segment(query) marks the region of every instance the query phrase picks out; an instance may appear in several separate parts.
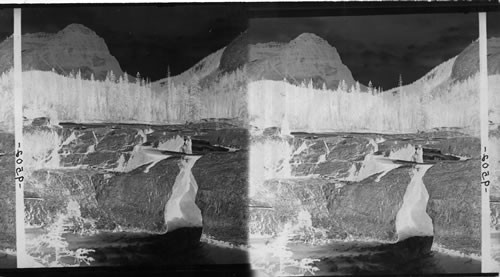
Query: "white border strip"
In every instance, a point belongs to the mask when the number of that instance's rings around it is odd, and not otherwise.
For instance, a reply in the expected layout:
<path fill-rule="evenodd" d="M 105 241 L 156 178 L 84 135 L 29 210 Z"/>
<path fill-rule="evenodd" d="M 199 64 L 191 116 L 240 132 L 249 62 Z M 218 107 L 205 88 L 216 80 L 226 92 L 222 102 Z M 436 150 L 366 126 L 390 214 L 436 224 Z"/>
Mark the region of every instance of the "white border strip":
<path fill-rule="evenodd" d="M 22 267 L 25 255 L 25 242 L 24 219 L 24 191 L 23 178 L 18 177 L 23 175 L 21 146 L 23 145 L 23 128 L 22 105 L 23 101 L 22 96 L 22 82 L 21 35 L 21 9 L 17 7 L 14 11 L 14 47 L 13 51 L 14 63 L 14 107 L 15 139 L 15 158 L 16 160 L 15 167 L 16 206 L 16 241 L 17 263 L 17 268 Z"/>
<path fill-rule="evenodd" d="M 483 155 L 487 155 L 488 147 L 488 109 L 488 83 L 487 60 L 487 35 L 486 30 L 487 26 L 486 17 L 486 13 L 483 12 L 478 14 L 479 16 L 479 56 L 480 92 L 480 105 L 481 152 L 481 158 L 486 157 Z M 490 185 L 482 182 L 481 191 L 481 212 L 481 235 L 482 241 L 481 245 L 482 267 L 482 272 L 491 272 L 492 266 L 490 228 Z M 489 169 L 484 167 L 483 161 L 481 164 L 481 181 L 484 172 L 489 171 Z"/>

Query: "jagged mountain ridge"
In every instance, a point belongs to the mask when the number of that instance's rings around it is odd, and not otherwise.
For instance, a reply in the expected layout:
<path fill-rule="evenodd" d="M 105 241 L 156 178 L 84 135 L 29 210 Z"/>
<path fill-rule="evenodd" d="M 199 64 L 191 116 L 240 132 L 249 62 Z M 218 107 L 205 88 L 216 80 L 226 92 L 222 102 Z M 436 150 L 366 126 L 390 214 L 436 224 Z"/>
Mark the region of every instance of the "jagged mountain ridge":
<path fill-rule="evenodd" d="M 110 54 L 109 50 L 103 38 L 99 37 L 94 31 L 80 24 L 71 24 L 55 34 L 43 33 L 24 34 L 22 37 L 22 56 L 23 70 L 37 70 L 48 71 L 53 70 L 60 74 L 66 75 L 72 72 L 80 71 L 83 78 L 88 79 L 93 73 L 95 78 L 100 80 L 104 79 L 109 71 L 113 71 L 116 76 L 122 76 L 123 72 L 116 58 Z M 11 37 L 0 43 L 0 72 L 3 72 L 12 67 L 13 61 L 12 53 L 13 43 L 12 37 Z"/>

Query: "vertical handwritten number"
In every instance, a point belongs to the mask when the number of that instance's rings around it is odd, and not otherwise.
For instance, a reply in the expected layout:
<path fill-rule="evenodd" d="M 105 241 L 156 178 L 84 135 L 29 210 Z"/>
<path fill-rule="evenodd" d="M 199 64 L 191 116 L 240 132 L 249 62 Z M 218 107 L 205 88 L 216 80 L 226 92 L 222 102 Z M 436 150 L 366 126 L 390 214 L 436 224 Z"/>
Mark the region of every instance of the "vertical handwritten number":
<path fill-rule="evenodd" d="M 24 180 L 24 176 L 22 174 L 24 168 L 23 167 L 23 160 L 22 158 L 23 152 L 21 149 L 21 144 L 22 143 L 18 142 L 18 148 L 15 154 L 16 159 L 15 162 L 16 166 L 15 171 L 15 178 L 18 183 L 19 189 L 23 188 L 22 187 L 22 184 Z"/>
<path fill-rule="evenodd" d="M 482 154 L 481 161 L 481 184 L 484 185 L 485 189 L 485 192 L 488 192 L 488 188 L 490 184 L 490 182 L 488 179 L 489 174 L 489 170 L 486 170 L 489 168 L 489 164 L 488 161 L 489 157 L 487 154 L 487 149 L 485 145 L 484 149 L 484 153 Z"/>
<path fill-rule="evenodd" d="M 489 171 L 486 171 L 481 173 L 482 180 L 484 180 L 488 175 L 489 177 Z"/>
<path fill-rule="evenodd" d="M 482 162 L 484 162 L 489 158 L 487 154 L 483 154 L 482 158 Z"/>

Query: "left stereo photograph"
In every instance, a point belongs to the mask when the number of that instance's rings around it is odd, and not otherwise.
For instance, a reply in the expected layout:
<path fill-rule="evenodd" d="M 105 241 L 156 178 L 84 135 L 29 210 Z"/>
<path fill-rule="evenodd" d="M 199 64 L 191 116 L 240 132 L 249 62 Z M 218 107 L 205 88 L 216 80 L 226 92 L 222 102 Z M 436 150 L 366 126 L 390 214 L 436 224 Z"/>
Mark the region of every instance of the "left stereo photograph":
<path fill-rule="evenodd" d="M 14 171 L 14 96 L 13 47 L 13 10 L 6 8 L 0 8 L 0 268 L 12 268 L 16 267 L 16 239 L 15 216 L 15 194 Z"/>
<path fill-rule="evenodd" d="M 241 16 L 239 6 L 225 5 L 212 6 L 183 4 L 178 6 L 126 6 L 30 7 L 22 8 L 22 121 L 24 172 L 24 227 L 18 238 L 20 247 L 18 258 L 20 268 L 34 268 L 79 266 L 104 267 L 142 267 L 166 270 L 205 268 L 250 271 L 247 251 L 241 246 L 247 242 L 247 153 L 248 133 L 245 127 L 246 83 L 240 71 L 222 71 L 219 65 L 224 48 L 246 28 L 246 20 Z"/>

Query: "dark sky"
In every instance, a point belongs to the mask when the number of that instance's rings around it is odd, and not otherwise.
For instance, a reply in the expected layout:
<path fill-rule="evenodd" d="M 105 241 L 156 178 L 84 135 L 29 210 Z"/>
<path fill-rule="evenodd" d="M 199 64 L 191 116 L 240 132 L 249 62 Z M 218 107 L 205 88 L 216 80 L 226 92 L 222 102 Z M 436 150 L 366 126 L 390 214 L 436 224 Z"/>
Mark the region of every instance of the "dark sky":
<path fill-rule="evenodd" d="M 56 32 L 71 23 L 80 23 L 92 29 L 105 40 L 112 55 L 117 58 L 123 70 L 133 75 L 138 71 L 143 76 L 156 80 L 165 77 L 169 65 L 172 74 L 179 74 L 207 55 L 225 46 L 243 31 L 249 28 L 249 33 L 259 41 L 288 41 L 304 32 L 314 33 L 326 39 L 332 46 L 336 47 L 343 61 L 350 69 L 356 79 L 365 84 L 371 80 L 373 84 L 387 89 L 397 85 L 400 73 L 405 83 L 410 83 L 421 77 L 435 66 L 457 54 L 478 37 L 478 23 L 477 14 L 462 14 L 390 15 L 327 17 L 260 19 L 247 20 L 238 5 L 219 4 L 215 5 L 185 5 L 139 6 L 93 6 L 45 7 L 23 8 L 22 13 L 22 25 L 23 33 L 44 32 Z M 12 32 L 12 9 L 0 9 L 0 41 Z M 500 36 L 500 13 L 488 15 L 488 36 Z"/>
<path fill-rule="evenodd" d="M 1 5 L 0 8 L 0 42 L 13 33 L 13 10 L 11 9 L 1 8 Z"/>

